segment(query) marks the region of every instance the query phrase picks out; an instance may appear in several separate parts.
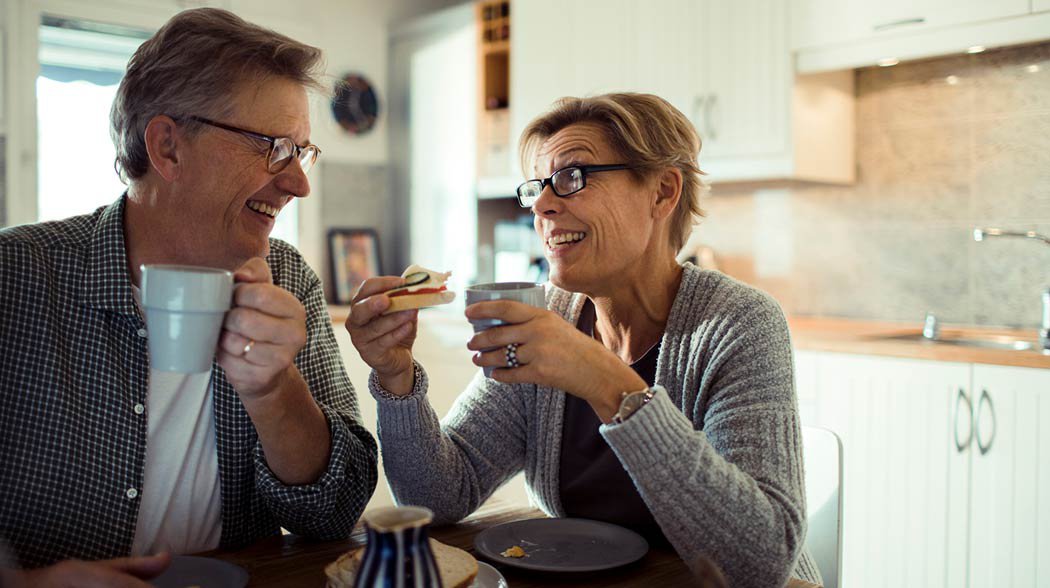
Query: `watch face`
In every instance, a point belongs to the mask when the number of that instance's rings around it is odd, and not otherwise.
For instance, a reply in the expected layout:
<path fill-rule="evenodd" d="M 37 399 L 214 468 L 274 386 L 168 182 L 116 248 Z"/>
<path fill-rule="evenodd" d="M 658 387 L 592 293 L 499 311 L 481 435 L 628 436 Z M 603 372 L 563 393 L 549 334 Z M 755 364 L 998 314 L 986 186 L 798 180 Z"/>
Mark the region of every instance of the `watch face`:
<path fill-rule="evenodd" d="M 370 82 L 362 75 L 351 73 L 344 76 L 336 85 L 331 103 L 332 112 L 340 126 L 349 133 L 355 135 L 364 134 L 371 130 L 374 126 L 379 114 L 379 103 L 375 92 Z"/>

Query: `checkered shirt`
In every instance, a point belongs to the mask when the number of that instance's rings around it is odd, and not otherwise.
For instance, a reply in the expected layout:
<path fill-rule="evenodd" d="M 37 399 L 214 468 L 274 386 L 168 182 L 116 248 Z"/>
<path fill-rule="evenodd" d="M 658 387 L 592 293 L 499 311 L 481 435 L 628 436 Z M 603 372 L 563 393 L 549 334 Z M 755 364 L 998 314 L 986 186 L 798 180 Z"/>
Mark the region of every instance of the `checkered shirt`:
<path fill-rule="evenodd" d="M 146 458 L 147 412 L 136 413 L 136 405 L 146 406 L 149 369 L 145 325 L 135 305 L 127 264 L 123 226 L 124 198 L 87 216 L 0 230 L 0 536 L 23 566 L 34 567 L 69 558 L 96 559 L 129 555 L 135 531 Z M 214 364 L 211 377 L 222 507 L 222 548 L 235 548 L 285 529 L 324 540 L 347 537 L 376 486 L 378 452 L 373 437 L 362 425 L 354 390 L 342 364 L 318 277 L 291 246 L 272 239 L 268 261 L 275 283 L 293 293 L 306 307 L 307 344 L 294 360 L 326 418 L 331 434 L 331 452 L 327 469 L 313 485 L 285 486 L 268 469 L 254 425 L 221 368 Z"/>

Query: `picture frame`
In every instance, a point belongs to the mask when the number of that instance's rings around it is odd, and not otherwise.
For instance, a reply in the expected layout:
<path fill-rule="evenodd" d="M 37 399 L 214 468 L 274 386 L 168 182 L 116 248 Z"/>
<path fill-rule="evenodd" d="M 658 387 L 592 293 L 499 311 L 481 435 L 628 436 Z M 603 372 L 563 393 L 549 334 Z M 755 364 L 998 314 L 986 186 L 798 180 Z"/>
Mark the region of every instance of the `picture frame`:
<path fill-rule="evenodd" d="M 327 237 L 329 258 L 329 276 L 331 285 L 330 302 L 342 305 L 350 304 L 361 283 L 367 279 L 380 275 L 382 271 L 378 235 L 373 228 L 333 228 L 328 231 Z"/>

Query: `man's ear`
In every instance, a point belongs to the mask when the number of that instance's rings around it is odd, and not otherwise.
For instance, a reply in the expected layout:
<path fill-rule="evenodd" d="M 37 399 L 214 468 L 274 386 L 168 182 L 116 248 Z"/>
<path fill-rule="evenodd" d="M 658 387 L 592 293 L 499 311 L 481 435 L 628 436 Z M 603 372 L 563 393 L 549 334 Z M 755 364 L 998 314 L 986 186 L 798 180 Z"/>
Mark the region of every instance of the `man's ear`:
<path fill-rule="evenodd" d="M 680 169 L 676 167 L 667 167 L 661 172 L 657 179 L 657 191 L 655 205 L 653 209 L 653 217 L 658 219 L 670 216 L 676 208 L 682 194 L 683 184 L 683 177 Z"/>
<path fill-rule="evenodd" d="M 176 180 L 180 171 L 178 147 L 181 139 L 176 123 L 171 117 L 164 115 L 157 115 L 150 120 L 144 132 L 145 143 L 151 166 L 164 180 L 170 182 Z"/>

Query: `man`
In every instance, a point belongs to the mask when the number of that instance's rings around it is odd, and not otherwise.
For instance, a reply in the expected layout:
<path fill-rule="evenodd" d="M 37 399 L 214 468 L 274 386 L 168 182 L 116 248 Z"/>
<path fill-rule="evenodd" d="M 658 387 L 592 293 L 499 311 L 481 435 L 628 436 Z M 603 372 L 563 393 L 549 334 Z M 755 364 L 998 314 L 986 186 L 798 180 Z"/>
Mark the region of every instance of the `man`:
<path fill-rule="evenodd" d="M 22 567 L 52 566 L 21 573 L 30 585 L 134 584 L 164 568 L 167 556 L 95 562 L 64 562 L 239 546 L 285 529 L 323 539 L 347 537 L 376 485 L 376 444 L 360 420 L 355 394 L 342 365 L 318 278 L 291 246 L 268 238 L 280 208 L 310 192 L 306 173 L 320 151 L 309 142 L 308 88 L 315 88 L 320 51 L 216 9 L 199 9 L 179 13 L 134 53 L 111 112 L 111 133 L 117 148 L 117 168 L 129 186 L 124 197 L 88 216 L 0 230 L 0 455 L 0 535 Z M 235 269 L 236 289 L 210 373 L 183 375 L 150 370 L 144 319 L 138 305 L 140 266 L 151 262 Z"/>

